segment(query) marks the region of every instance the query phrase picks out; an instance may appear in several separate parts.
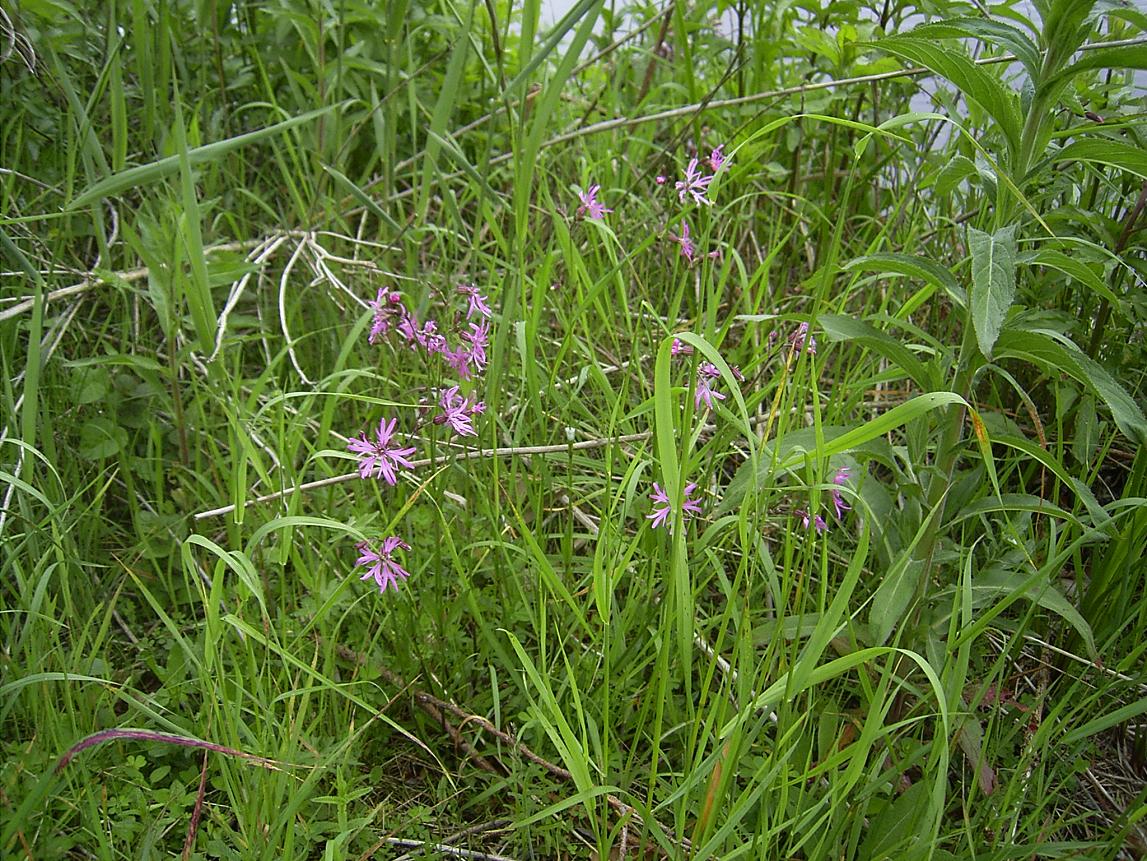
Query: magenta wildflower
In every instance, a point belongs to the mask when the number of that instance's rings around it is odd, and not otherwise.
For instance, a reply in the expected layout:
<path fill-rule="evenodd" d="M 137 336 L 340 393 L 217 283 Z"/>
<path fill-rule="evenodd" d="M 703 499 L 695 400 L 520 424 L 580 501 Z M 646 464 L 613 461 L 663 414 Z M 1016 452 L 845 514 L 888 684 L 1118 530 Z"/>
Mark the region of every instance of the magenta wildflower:
<path fill-rule="evenodd" d="M 850 510 L 851 506 L 845 501 L 839 489 L 839 487 L 844 485 L 849 477 L 849 467 L 840 467 L 833 476 L 833 484 L 837 486 L 831 489 L 831 500 L 838 520 L 843 518 L 843 512 Z"/>
<path fill-rule="evenodd" d="M 369 566 L 368 570 L 360 579 L 365 580 L 373 578 L 379 587 L 381 593 L 385 593 L 388 586 L 393 585 L 396 592 L 399 591 L 399 579 L 406 580 L 411 575 L 393 557 L 393 552 L 399 548 L 410 550 L 410 545 L 397 536 L 392 536 L 383 540 L 378 552 L 373 551 L 367 542 L 360 542 L 357 547 L 361 554 L 355 566 Z"/>
<path fill-rule="evenodd" d="M 579 216 L 584 214 L 587 218 L 598 220 L 603 219 L 604 215 L 614 210 L 605 207 L 596 197 L 601 185 L 593 185 L 585 192 L 577 192 L 581 203 L 577 210 Z"/>
<path fill-rule="evenodd" d="M 466 347 L 459 347 L 455 349 L 445 349 L 441 351 L 442 357 L 458 377 L 462 380 L 472 379 L 473 371 L 471 367 L 472 355 Z"/>
<path fill-rule="evenodd" d="M 739 382 L 745 382 L 745 377 L 738 365 L 730 365 L 730 369 L 735 379 Z"/>
<path fill-rule="evenodd" d="M 658 175 L 655 179 L 656 185 L 660 186 L 664 185 L 669 179 L 664 175 Z"/>
<path fill-rule="evenodd" d="M 709 164 L 714 172 L 719 171 L 729 160 L 723 153 L 723 144 L 713 149 L 709 158 Z"/>
<path fill-rule="evenodd" d="M 411 469 L 413 465 L 408 458 L 417 451 L 414 447 L 398 448 L 392 443 L 397 419 L 391 419 L 389 424 L 382 418 L 374 441 L 369 440 L 364 432 L 361 436 L 348 440 L 347 446 L 350 451 L 362 456 L 359 465 L 360 478 L 367 479 L 374 473 L 392 486 L 397 482 L 396 467 Z"/>
<path fill-rule="evenodd" d="M 402 294 L 396 291 L 389 292 L 379 287 L 376 299 L 367 303 L 373 314 L 373 320 L 368 339 L 369 344 L 377 343 L 378 339 L 388 333 L 396 316 L 401 316 L 402 312 L 400 306 Z"/>
<path fill-rule="evenodd" d="M 433 418 L 434 424 L 448 424 L 458 436 L 477 436 L 472 424 L 472 416 L 485 408 L 483 403 L 481 409 L 477 409 L 478 404 L 472 403 L 466 398 L 459 394 L 459 386 L 454 386 L 442 392 L 439 402 L 443 412 Z"/>
<path fill-rule="evenodd" d="M 681 223 L 681 235 L 677 236 L 670 231 L 669 236 L 670 240 L 680 245 L 681 249 L 681 255 L 685 257 L 690 264 L 694 263 L 696 252 L 695 246 L 690 237 L 690 229 L 688 224 L 684 219 Z"/>
<path fill-rule="evenodd" d="M 713 410 L 713 398 L 724 400 L 726 396 L 712 388 L 713 381 L 720 377 L 720 372 L 714 364 L 704 361 L 698 368 L 698 375 L 695 388 L 695 409 L 699 409 L 703 402 L 708 409 Z"/>
<path fill-rule="evenodd" d="M 689 163 L 686 170 L 684 180 L 676 182 L 675 187 L 678 192 L 680 202 L 684 204 L 686 195 L 690 195 L 696 203 L 704 205 L 712 205 L 712 201 L 706 197 L 708 187 L 712 180 L 713 176 L 704 176 L 698 168 L 698 160 L 694 157 Z"/>
<path fill-rule="evenodd" d="M 690 355 L 693 353 L 693 349 L 690 345 L 683 343 L 679 338 L 674 338 L 671 345 L 671 356 L 675 357 L 681 355 Z"/>
<path fill-rule="evenodd" d="M 672 523 L 670 516 L 672 509 L 672 504 L 667 495 L 657 482 L 653 483 L 654 491 L 649 495 L 655 504 L 653 511 L 647 518 L 653 521 L 652 529 L 664 524 L 671 531 Z M 691 494 L 696 488 L 696 483 L 689 483 L 684 489 L 683 500 L 681 508 L 683 516 L 687 515 L 698 515 L 702 513 L 699 501 L 691 498 Z"/>
<path fill-rule="evenodd" d="M 433 320 L 427 320 L 421 327 L 414 315 L 403 309 L 400 313 L 400 320 L 397 326 L 397 332 L 412 346 L 417 345 L 422 347 L 429 353 L 435 353 L 442 352 L 446 347 L 446 339 L 437 330 L 437 323 Z"/>
<path fill-rule="evenodd" d="M 470 360 L 480 372 L 488 363 L 486 351 L 488 345 L 489 325 L 486 321 L 479 325 L 469 324 L 470 332 L 462 334 L 462 338 L 469 343 L 468 351 L 470 356 Z"/>
<path fill-rule="evenodd" d="M 819 513 L 814 516 L 811 521 L 818 533 L 824 533 L 827 529 L 827 523 Z M 810 516 L 807 510 L 801 509 L 793 513 L 801 518 L 803 527 L 807 530 L 810 526 Z"/>
<path fill-rule="evenodd" d="M 476 286 L 471 284 L 463 284 L 458 287 L 458 292 L 467 297 L 468 301 L 467 316 L 468 321 L 475 313 L 488 318 L 492 316 L 492 312 L 486 303 L 486 298 L 481 294 Z"/>
<path fill-rule="evenodd" d="M 816 355 L 816 339 L 809 331 L 809 327 L 808 323 L 802 322 L 798 328 L 797 332 L 792 335 L 789 340 L 790 344 L 795 348 L 798 353 L 807 349 L 808 353 L 812 355 Z"/>

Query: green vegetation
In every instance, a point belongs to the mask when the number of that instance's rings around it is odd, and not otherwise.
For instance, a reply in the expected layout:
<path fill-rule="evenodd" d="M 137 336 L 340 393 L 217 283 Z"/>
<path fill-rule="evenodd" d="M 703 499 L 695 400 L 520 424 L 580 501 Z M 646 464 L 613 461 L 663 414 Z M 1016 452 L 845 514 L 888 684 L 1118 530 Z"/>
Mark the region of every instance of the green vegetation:
<path fill-rule="evenodd" d="M 635 4 L 582 0 L 553 27 L 542 27 L 539 3 L 333 0 L 15 0 L 0 5 L 0 350 L 3 366 L 0 504 L 0 856 L 7 858 L 389 858 L 402 857 L 910 859 L 1122 858 L 1147 853 L 1147 423 L 1141 405 L 1147 357 L 1147 114 L 1137 78 L 1147 67 L 1147 14 L 1117 0 Z M 394 418 L 394 435 L 366 480 L 347 442 Z M 359 542 L 410 572 L 382 592 L 357 563 Z M 459 286 L 490 303 L 489 331 Z"/>

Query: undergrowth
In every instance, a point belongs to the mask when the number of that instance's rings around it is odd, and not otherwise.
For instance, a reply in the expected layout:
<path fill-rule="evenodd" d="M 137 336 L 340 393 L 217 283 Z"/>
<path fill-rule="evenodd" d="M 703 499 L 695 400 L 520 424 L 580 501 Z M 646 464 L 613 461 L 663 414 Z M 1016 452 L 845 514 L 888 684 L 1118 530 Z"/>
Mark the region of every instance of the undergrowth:
<path fill-rule="evenodd" d="M 1147 15 L 1119 2 L 732 4 L 578 2 L 554 27 L 542 27 L 538 2 L 23 2 L 0 6 L 0 352 L 4 369 L 0 528 L 0 775 L 3 857 L 478 858 L 1121 858 L 1145 853 L 1147 426 L 1142 410 L 1147 147 L 1143 97 Z"/>

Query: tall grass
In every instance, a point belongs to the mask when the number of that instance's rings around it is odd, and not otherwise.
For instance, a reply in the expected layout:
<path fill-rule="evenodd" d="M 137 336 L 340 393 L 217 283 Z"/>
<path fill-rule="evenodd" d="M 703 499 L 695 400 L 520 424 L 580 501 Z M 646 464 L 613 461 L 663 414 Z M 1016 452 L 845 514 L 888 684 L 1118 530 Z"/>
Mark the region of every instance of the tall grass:
<path fill-rule="evenodd" d="M 983 7 L 960 4 L 579 4 L 547 31 L 537 3 L 110 2 L 6 4 L 0 84 L 0 348 L 5 376 L 0 478 L 2 853 L 5 857 L 467 857 L 916 858 L 1132 857 L 1146 845 L 1143 642 L 1147 633 L 1143 302 L 1145 16 L 1134 8 L 1074 0 Z M 400 291 L 406 311 L 455 333 L 459 284 L 474 283 L 493 305 L 487 368 L 468 382 L 392 332 L 369 343 L 378 289 Z M 346 442 L 392 416 L 416 453 L 396 486 L 360 477 Z M 409 579 L 382 594 L 355 564 L 356 542 L 402 536 Z M 432 420 L 445 387 L 486 403 L 469 439 Z M 707 206 L 675 190 L 693 157 L 710 181 Z M 608 214 L 577 213 L 592 185 Z"/>

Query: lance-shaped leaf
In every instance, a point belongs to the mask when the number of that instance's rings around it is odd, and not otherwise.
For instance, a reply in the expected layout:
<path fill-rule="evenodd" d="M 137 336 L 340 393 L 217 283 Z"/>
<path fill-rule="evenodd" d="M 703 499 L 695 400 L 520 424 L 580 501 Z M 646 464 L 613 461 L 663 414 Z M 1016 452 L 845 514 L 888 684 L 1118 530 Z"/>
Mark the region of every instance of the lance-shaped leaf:
<path fill-rule="evenodd" d="M 970 227 L 968 237 L 972 260 L 972 286 L 970 300 L 972 321 L 980 350 L 989 359 L 1015 294 L 1015 271 L 1016 259 L 1015 224 L 989 234 Z"/>

